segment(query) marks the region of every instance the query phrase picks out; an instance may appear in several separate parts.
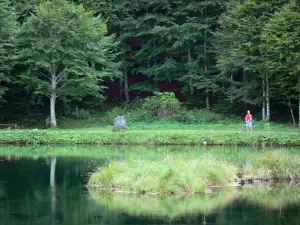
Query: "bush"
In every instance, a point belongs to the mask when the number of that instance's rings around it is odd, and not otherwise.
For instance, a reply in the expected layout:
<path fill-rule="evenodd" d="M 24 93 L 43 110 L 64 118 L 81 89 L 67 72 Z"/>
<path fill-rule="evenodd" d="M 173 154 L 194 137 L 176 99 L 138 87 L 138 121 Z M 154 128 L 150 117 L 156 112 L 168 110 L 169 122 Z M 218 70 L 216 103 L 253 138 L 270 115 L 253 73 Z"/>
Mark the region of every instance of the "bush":
<path fill-rule="evenodd" d="M 178 111 L 180 107 L 180 103 L 177 98 L 176 98 L 174 93 L 170 92 L 155 92 L 155 96 L 149 97 L 145 99 L 144 103 L 142 108 L 147 111 L 150 111 L 155 115 L 160 118 L 165 117 L 170 117 L 174 112 Z"/>
<path fill-rule="evenodd" d="M 186 124 L 191 124 L 196 123 L 201 124 L 208 123 L 232 123 L 234 119 L 223 115 L 222 114 L 218 114 L 211 111 L 200 109 L 189 110 L 181 109 L 179 112 L 175 113 L 172 117 L 173 120 L 176 121 Z"/>

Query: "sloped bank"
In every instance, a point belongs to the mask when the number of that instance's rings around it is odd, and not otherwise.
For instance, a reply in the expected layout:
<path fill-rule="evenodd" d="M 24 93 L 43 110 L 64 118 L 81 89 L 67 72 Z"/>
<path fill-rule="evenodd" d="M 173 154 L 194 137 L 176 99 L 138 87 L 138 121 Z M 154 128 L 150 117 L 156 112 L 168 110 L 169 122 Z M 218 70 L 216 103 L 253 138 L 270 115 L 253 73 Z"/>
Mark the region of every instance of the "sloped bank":
<path fill-rule="evenodd" d="M 283 146 L 300 146 L 300 132 L 255 132 L 251 133 L 228 131 L 219 132 L 215 131 L 205 131 L 167 130 L 162 130 L 158 131 L 154 130 L 131 130 L 120 132 L 89 130 L 20 130 L 14 131 L 10 130 L 0 131 L 0 143 L 3 144 L 94 144 L 113 145 L 117 144 L 134 145 L 201 145 L 204 143 L 210 145 L 233 145 L 274 146 L 278 145 Z"/>

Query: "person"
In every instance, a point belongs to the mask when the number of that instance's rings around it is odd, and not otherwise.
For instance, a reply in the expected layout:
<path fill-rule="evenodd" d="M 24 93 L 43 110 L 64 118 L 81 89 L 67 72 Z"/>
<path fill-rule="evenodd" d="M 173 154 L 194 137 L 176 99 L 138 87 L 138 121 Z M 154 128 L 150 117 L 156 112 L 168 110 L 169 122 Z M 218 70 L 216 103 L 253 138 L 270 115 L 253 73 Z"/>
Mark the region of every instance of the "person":
<path fill-rule="evenodd" d="M 248 132 L 252 132 L 252 116 L 249 110 L 248 109 L 246 116 L 245 117 L 246 127 Z"/>

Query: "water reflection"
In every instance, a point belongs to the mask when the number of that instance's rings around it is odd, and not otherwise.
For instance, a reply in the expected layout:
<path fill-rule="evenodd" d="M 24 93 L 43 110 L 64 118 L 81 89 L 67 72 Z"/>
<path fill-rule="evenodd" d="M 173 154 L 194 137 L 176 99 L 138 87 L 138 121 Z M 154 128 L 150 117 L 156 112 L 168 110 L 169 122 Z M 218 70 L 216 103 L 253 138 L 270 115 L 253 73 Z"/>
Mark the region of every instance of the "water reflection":
<path fill-rule="evenodd" d="M 223 189 L 210 195 L 202 196 L 183 197 L 169 196 L 162 197 L 154 196 L 141 196 L 116 193 L 100 193 L 96 190 L 88 191 L 85 187 L 89 173 L 100 163 L 105 165 L 108 157 L 98 158 L 95 166 L 95 158 L 79 157 L 58 157 L 52 156 L 27 158 L 8 156 L 3 156 L 0 161 L 0 225 L 47 225 L 52 224 L 77 225 L 122 225 L 179 224 L 183 225 L 187 224 L 240 225 L 267 225 L 300 224 L 300 188 L 298 184 L 288 185 L 275 185 Z M 125 150 L 120 154 L 114 152 L 114 159 L 123 159 Z M 222 157 L 231 157 L 230 153 L 220 151 L 216 153 Z M 245 154 L 236 151 L 232 154 Z M 142 149 L 142 153 L 147 153 Z M 239 158 L 244 160 L 244 156 Z M 126 154 L 130 155 L 129 150 Z M 196 154 L 189 152 L 194 156 Z"/>
<path fill-rule="evenodd" d="M 202 213 L 208 214 L 213 212 L 217 209 L 220 209 L 225 207 L 239 196 L 238 190 L 234 188 L 230 188 L 211 194 L 203 196 L 198 195 L 185 197 L 183 196 L 161 196 L 141 195 L 106 192 L 100 192 L 94 189 L 89 190 L 92 197 L 99 204 L 110 210 L 127 213 L 133 216 L 141 216 L 158 217 L 172 219 L 179 217 Z"/>
<path fill-rule="evenodd" d="M 290 206 L 294 206 L 299 205 L 300 201 L 300 185 L 294 183 L 289 185 L 287 184 L 258 184 L 254 186 L 243 187 L 242 193 L 244 198 L 248 201 L 262 206 L 268 209 L 279 209 L 286 208 Z"/>

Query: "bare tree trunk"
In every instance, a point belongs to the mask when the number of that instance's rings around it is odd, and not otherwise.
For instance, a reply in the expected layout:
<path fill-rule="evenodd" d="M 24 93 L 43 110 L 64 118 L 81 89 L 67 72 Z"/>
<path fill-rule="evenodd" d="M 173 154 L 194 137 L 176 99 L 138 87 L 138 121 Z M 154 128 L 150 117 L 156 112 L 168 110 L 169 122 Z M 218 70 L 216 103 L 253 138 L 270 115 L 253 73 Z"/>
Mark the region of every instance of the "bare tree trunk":
<path fill-rule="evenodd" d="M 265 76 L 264 74 L 262 87 L 263 91 L 263 95 L 262 106 L 262 120 L 266 120 L 266 99 L 265 84 Z"/>
<path fill-rule="evenodd" d="M 269 82 L 268 75 L 266 75 L 266 121 L 269 122 L 270 120 L 270 106 L 269 91 Z"/>
<path fill-rule="evenodd" d="M 299 114 L 298 112 L 299 116 L 298 114 L 299 118 L 299 128 L 300 126 L 300 94 L 299 92 L 299 96 L 298 99 L 299 97 L 298 102 L 298 108 Z"/>
<path fill-rule="evenodd" d="M 296 127 L 296 123 L 293 111 L 291 103 L 291 102 L 287 97 L 289 107 L 290 109 L 291 115 L 293 122 L 294 127 Z"/>
<path fill-rule="evenodd" d="M 194 93 L 194 89 L 192 79 L 191 77 L 189 83 L 190 89 L 190 93 L 193 97 Z M 188 48 L 188 63 L 190 64 L 192 62 L 191 49 L 192 48 Z"/>
<path fill-rule="evenodd" d="M 209 97 L 207 95 L 206 100 L 206 107 L 209 111 L 210 110 L 210 106 Z"/>
<path fill-rule="evenodd" d="M 204 39 L 204 70 L 206 76 L 207 70 L 206 58 L 207 56 L 207 31 L 205 28 Z M 206 107 L 209 111 L 210 109 L 210 105 L 208 93 L 208 90 L 206 90 Z"/>
<path fill-rule="evenodd" d="M 231 104 L 233 104 L 233 92 L 232 94 L 233 88 L 233 75 L 231 71 L 230 76 L 230 80 L 231 84 L 230 82 L 231 87 L 231 91 L 230 98 Z"/>
<path fill-rule="evenodd" d="M 57 99 L 56 93 L 57 81 L 57 77 L 54 71 L 55 71 L 54 68 L 51 72 L 51 87 L 50 104 L 50 115 L 51 127 L 55 127 L 57 126 L 56 117 L 56 112 L 55 108 L 56 104 L 56 97 Z"/>
<path fill-rule="evenodd" d="M 124 86 L 125 98 L 127 102 L 129 102 L 129 98 L 128 83 L 128 74 L 126 70 L 124 70 Z"/>
<path fill-rule="evenodd" d="M 50 113 L 51 127 L 55 127 L 57 126 L 56 117 L 55 107 L 56 105 L 56 96 L 53 92 L 53 94 L 51 94 L 50 101 Z"/>
<path fill-rule="evenodd" d="M 299 119 L 299 128 L 300 126 L 300 91 L 299 89 L 298 103 L 298 115 L 299 113 L 298 117 L 299 115 L 298 121 Z M 298 81 L 299 87 L 300 85 L 300 78 L 299 76 Z"/>

